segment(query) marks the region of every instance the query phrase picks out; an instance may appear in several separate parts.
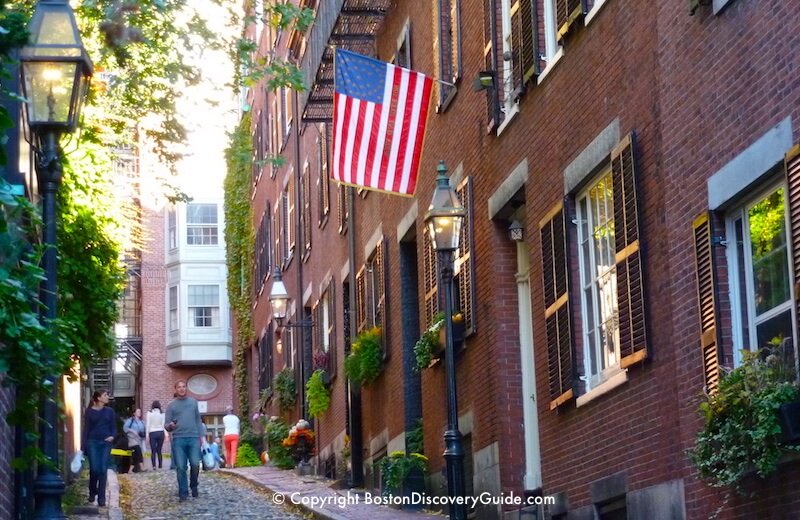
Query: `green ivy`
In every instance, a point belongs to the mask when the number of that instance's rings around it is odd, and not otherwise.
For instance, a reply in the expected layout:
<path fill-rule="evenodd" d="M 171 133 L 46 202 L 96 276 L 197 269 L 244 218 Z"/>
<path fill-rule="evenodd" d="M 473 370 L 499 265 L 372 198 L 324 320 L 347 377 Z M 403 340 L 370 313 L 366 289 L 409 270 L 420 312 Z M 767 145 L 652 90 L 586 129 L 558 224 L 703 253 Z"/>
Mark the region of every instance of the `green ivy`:
<path fill-rule="evenodd" d="M 246 113 L 235 130 L 231 133 L 229 146 L 225 152 L 227 167 L 227 174 L 224 183 L 224 200 L 227 267 L 227 289 L 230 303 L 236 324 L 234 375 L 235 385 L 239 401 L 240 416 L 246 417 L 250 416 L 249 391 L 246 357 L 254 338 L 251 310 L 251 295 L 254 240 L 250 199 L 253 145 L 250 133 L 251 115 Z M 246 431 L 250 429 L 249 421 L 244 421 L 241 427 Z"/>
<path fill-rule="evenodd" d="M 317 369 L 310 377 L 306 385 L 308 405 L 308 412 L 311 417 L 318 417 L 325 413 L 330 408 L 331 399 L 330 390 L 323 380 L 325 375 L 325 371 L 321 369 Z"/>

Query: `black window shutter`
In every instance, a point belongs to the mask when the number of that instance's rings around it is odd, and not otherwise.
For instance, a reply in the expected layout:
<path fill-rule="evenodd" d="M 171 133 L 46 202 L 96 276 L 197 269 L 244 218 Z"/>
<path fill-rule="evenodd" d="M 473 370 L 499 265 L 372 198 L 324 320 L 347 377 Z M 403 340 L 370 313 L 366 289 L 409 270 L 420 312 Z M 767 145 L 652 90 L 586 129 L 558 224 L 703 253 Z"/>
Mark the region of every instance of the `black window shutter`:
<path fill-rule="evenodd" d="M 716 292 L 714 258 L 711 242 L 711 228 L 709 216 L 707 212 L 699 216 L 693 223 L 698 300 L 700 319 L 700 344 L 704 378 L 707 394 L 714 394 L 718 389 L 720 378 L 718 319 L 716 304 Z"/>
<path fill-rule="evenodd" d="M 611 159 L 613 186 L 615 236 L 620 347 L 620 366 L 624 368 L 647 358 L 647 346 L 642 264 L 639 234 L 639 222 L 634 150 L 634 134 L 631 133 L 624 138 L 612 152 Z"/>
<path fill-rule="evenodd" d="M 476 331 L 475 292 L 475 261 L 473 253 L 473 190 L 472 177 L 468 176 L 460 185 L 457 190 L 457 194 L 462 205 L 466 211 L 459 238 L 459 253 L 455 263 L 455 268 L 458 286 L 459 310 L 463 313 L 466 334 L 470 334 Z"/>
<path fill-rule="evenodd" d="M 426 228 L 423 233 L 423 283 L 425 307 L 424 322 L 425 329 L 433 324 L 433 318 L 439 310 L 438 283 L 436 255 L 431 238 Z"/>
<path fill-rule="evenodd" d="M 583 8 L 581 0 L 556 0 L 556 17 L 557 37 L 560 40 L 569 32 L 575 22 L 583 13 Z"/>
<path fill-rule="evenodd" d="M 575 397 L 573 387 L 575 370 L 568 289 L 569 283 L 569 274 L 566 226 L 563 204 L 559 203 L 539 224 L 542 252 L 543 293 L 544 301 L 546 337 L 548 354 L 548 380 L 550 391 L 550 410 L 555 409 Z"/>

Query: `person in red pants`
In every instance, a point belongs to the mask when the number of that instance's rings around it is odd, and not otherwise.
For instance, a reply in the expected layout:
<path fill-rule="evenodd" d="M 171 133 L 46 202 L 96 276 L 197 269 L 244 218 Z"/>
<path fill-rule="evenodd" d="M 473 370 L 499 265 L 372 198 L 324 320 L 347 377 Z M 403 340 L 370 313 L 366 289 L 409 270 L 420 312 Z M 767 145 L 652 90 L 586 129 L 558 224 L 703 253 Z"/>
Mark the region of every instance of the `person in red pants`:
<path fill-rule="evenodd" d="M 237 450 L 238 449 L 240 429 L 240 420 L 233 412 L 232 406 L 228 405 L 226 409 L 227 414 L 223 417 L 224 431 L 224 443 L 226 467 L 232 468 L 235 467 Z"/>

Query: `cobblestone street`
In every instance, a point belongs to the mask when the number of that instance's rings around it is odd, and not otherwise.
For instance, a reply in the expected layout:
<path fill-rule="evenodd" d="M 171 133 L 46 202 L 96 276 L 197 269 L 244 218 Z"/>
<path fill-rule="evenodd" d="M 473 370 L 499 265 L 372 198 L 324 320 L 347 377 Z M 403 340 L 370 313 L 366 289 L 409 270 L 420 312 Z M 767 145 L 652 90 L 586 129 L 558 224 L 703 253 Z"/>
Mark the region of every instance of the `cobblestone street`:
<path fill-rule="evenodd" d="M 223 518 L 227 520 L 246 519 L 301 519 L 305 517 L 275 504 L 271 500 L 272 494 L 239 477 L 217 471 L 201 472 L 199 479 L 199 498 L 190 498 L 185 502 L 178 502 L 176 477 L 173 471 L 165 469 L 157 471 L 148 471 L 141 473 L 119 475 L 120 491 L 120 501 L 125 520 L 144 520 L 206 518 Z"/>

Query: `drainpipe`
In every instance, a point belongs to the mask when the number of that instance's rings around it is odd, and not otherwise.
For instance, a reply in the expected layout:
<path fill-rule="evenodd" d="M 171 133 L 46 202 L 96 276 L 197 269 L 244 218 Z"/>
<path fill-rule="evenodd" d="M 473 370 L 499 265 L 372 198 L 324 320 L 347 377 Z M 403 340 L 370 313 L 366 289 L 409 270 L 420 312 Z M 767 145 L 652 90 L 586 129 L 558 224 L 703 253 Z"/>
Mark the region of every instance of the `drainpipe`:
<path fill-rule="evenodd" d="M 304 210 L 303 186 L 303 166 L 301 162 L 300 139 L 300 127 L 301 121 L 300 103 L 298 93 L 295 89 L 293 98 L 294 106 L 294 114 L 295 122 L 293 130 L 295 143 L 295 180 L 295 209 L 294 225 L 297 232 L 296 248 L 297 276 L 297 296 L 295 300 L 300 306 L 299 312 L 300 320 L 304 323 L 310 323 L 310 316 L 305 316 L 305 302 L 303 302 L 304 282 L 303 272 L 306 237 L 304 227 L 301 222 L 301 214 Z M 311 345 L 309 327 L 304 325 L 296 328 L 299 332 L 299 345 L 301 349 L 300 370 L 300 388 L 297 393 L 301 401 L 300 410 L 300 417 L 307 420 L 313 428 L 313 419 L 307 417 L 306 386 L 312 361 Z"/>
<path fill-rule="evenodd" d="M 357 488 L 364 487 L 363 463 L 362 412 L 361 407 L 361 389 L 359 385 L 354 385 L 348 380 L 349 397 L 348 402 L 349 410 L 351 445 L 351 474 L 350 487 Z M 351 340 L 355 338 L 356 327 L 352 325 L 352 317 L 356 311 L 356 269 L 355 238 L 355 188 L 347 187 L 347 203 L 349 208 L 348 217 L 348 253 L 350 266 L 349 275 L 349 305 L 351 316 L 351 325 L 350 330 Z"/>

